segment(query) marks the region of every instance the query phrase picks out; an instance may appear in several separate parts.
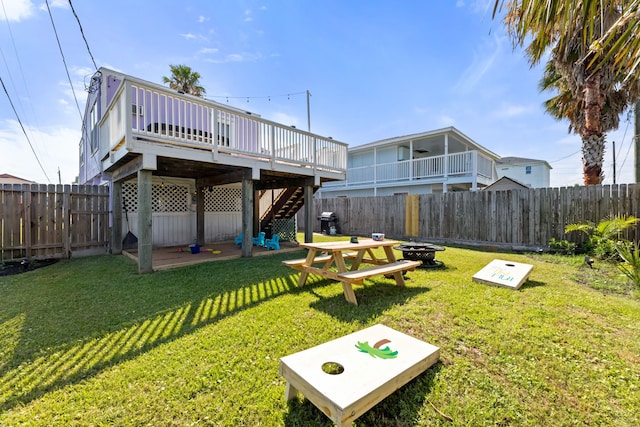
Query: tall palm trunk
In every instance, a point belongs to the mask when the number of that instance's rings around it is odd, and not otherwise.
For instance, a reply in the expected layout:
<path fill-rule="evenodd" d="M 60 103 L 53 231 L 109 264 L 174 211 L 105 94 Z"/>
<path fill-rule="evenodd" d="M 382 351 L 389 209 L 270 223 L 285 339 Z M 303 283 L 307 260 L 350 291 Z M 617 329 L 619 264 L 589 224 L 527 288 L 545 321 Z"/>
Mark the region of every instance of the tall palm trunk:
<path fill-rule="evenodd" d="M 584 93 L 585 97 L 585 125 L 582 133 L 583 177 L 585 185 L 596 185 L 602 183 L 603 175 L 602 169 L 604 156 L 606 138 L 604 133 L 601 119 L 602 110 L 604 103 L 605 95 L 601 86 L 601 71 L 596 71 L 591 74 L 586 76 Z"/>

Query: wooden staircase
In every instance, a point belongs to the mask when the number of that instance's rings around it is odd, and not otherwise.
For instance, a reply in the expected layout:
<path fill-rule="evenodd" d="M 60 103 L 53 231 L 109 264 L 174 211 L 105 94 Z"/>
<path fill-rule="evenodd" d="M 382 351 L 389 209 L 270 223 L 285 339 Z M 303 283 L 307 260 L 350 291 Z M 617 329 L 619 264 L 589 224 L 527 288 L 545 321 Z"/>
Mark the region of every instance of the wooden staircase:
<path fill-rule="evenodd" d="M 291 187 L 283 189 L 278 196 L 260 218 L 260 228 L 261 230 L 268 226 L 271 221 L 275 219 L 288 219 L 293 217 L 300 209 L 304 204 L 304 187 Z M 314 193 L 318 189 L 314 187 Z"/>

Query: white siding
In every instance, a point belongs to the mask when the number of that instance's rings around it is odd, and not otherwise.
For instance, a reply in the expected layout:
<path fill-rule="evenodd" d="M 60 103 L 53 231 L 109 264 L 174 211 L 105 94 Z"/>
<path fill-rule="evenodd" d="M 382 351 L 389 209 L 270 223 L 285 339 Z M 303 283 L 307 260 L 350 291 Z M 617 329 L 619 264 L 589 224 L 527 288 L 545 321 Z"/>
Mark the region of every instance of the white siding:
<path fill-rule="evenodd" d="M 516 180 L 532 188 L 545 188 L 550 186 L 550 171 L 543 163 L 532 163 L 531 164 L 515 165 L 498 165 L 497 170 L 498 178 L 505 176 Z M 531 173 L 527 175 L 527 166 L 529 166 Z"/>

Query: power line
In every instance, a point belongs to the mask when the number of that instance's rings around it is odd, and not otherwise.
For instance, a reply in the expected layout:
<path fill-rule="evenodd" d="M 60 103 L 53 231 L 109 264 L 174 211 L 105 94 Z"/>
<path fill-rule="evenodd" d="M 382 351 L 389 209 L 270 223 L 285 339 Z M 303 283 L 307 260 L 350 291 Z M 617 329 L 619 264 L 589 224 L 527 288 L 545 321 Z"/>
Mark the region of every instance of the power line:
<path fill-rule="evenodd" d="M 82 113 L 81 113 L 78 101 L 69 72 L 65 57 L 63 52 L 56 28 L 51 11 L 49 5 L 48 0 L 45 1 L 55 35 L 62 59 L 65 69 L 71 88 L 78 112 L 80 116 L 81 122 L 83 119 Z"/>
<path fill-rule="evenodd" d="M 550 163 L 554 163 L 568 158 L 574 156 L 574 155 L 579 153 L 581 151 L 579 150 L 577 151 L 559 159 L 552 161 L 547 162 Z"/>
<path fill-rule="evenodd" d="M 8 19 L 5 19 L 9 34 L 20 73 L 25 91 L 29 100 L 33 99 L 30 94 L 28 83 L 27 85 L 22 65 L 15 42 L 15 39 Z M 0 54 L 7 69 L 8 76 L 15 93 L 20 94 L 13 80 L 9 65 L 1 48 L 0 49 Z M 20 96 L 18 96 L 17 101 L 22 110 L 22 114 L 26 114 L 26 109 L 25 109 Z M 33 119 L 36 120 L 36 114 L 33 106 L 33 102 L 28 102 L 30 107 Z M 3 0 L 0 1 L 4 15 L 7 16 L 5 5 Z"/>
<path fill-rule="evenodd" d="M 93 63 L 95 69 L 97 70 L 98 68 L 96 64 L 96 62 L 92 54 L 90 49 L 81 24 L 78 15 L 77 15 L 73 6 L 71 0 L 68 0 L 70 6 L 74 16 L 76 19 L 79 26 L 80 32 L 85 43 L 88 52 L 90 56 Z"/>
<path fill-rule="evenodd" d="M 23 125 L 21 120 L 17 112 L 9 94 L 3 81 L 0 76 L 0 82 L 14 112 L 22 130 L 36 159 L 38 163 L 48 182 L 51 183 L 51 182 L 36 153 Z"/>

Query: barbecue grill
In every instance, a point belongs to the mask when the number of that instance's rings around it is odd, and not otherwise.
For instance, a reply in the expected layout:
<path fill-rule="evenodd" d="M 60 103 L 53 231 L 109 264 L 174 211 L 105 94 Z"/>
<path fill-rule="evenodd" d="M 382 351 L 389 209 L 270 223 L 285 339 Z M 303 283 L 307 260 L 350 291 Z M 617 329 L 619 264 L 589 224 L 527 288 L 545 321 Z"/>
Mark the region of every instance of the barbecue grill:
<path fill-rule="evenodd" d="M 328 235 L 338 233 L 337 229 L 337 225 L 338 219 L 334 212 L 323 212 L 318 218 L 321 222 L 321 232 Z M 335 232 L 331 234 L 331 229 L 332 225 L 335 231 Z"/>
<path fill-rule="evenodd" d="M 422 261 L 422 268 L 436 268 L 445 266 L 443 262 L 435 259 L 435 252 L 445 250 L 445 248 L 443 247 L 423 242 L 407 242 L 393 248 L 402 251 L 404 259 L 416 261 Z"/>

